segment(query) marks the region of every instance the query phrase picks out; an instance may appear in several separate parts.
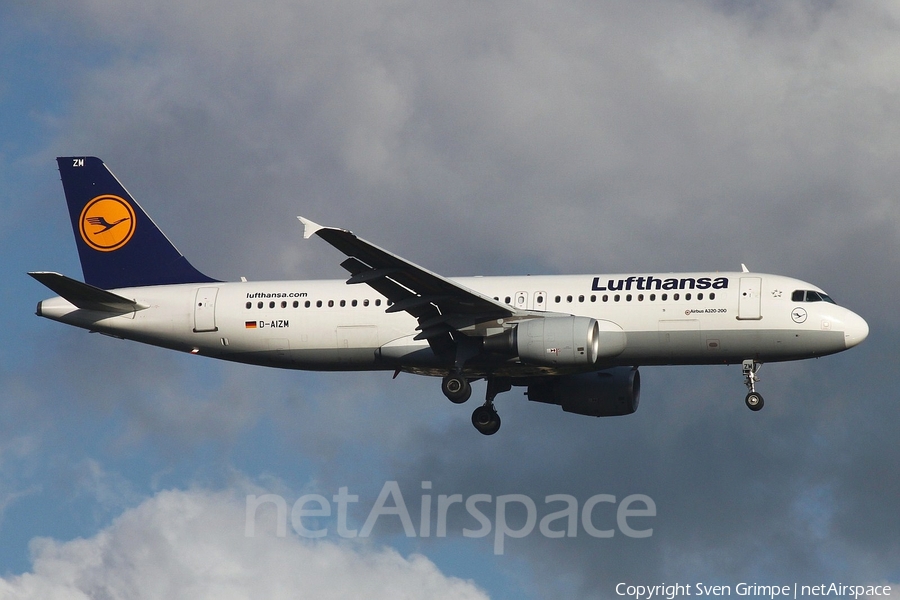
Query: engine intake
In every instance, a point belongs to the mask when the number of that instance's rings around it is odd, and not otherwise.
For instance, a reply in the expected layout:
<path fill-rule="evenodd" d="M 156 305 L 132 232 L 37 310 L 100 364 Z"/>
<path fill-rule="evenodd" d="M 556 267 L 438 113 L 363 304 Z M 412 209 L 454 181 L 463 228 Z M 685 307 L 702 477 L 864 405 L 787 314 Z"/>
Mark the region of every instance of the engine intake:
<path fill-rule="evenodd" d="M 533 401 L 560 405 L 564 411 L 579 414 L 599 417 L 628 415 L 636 411 L 639 403 L 640 391 L 640 375 L 637 368 L 625 367 L 617 367 L 607 370 L 581 374 L 561 376 L 545 382 L 529 385 L 526 392 L 528 399 Z"/>

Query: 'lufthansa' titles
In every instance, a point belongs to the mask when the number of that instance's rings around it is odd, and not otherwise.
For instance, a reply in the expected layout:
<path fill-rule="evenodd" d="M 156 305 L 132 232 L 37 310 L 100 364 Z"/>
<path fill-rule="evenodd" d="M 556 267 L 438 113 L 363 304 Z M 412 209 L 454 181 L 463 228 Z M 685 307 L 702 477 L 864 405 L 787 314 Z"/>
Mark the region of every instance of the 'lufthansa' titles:
<path fill-rule="evenodd" d="M 630 276 L 623 279 L 609 279 L 602 286 L 600 277 L 594 277 L 592 285 L 592 291 L 671 290 L 697 289 L 701 290 L 710 289 L 728 289 L 729 279 L 724 277 L 674 278 L 659 278 L 652 276 Z"/>

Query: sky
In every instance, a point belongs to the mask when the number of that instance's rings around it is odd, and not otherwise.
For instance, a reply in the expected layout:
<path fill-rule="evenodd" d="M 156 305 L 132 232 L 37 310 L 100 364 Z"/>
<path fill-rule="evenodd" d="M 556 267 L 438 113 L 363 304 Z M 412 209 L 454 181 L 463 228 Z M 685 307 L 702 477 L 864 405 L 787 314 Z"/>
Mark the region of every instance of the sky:
<path fill-rule="evenodd" d="M 496 2 L 147 0 L 0 1 L 0 290 L 3 302 L 0 365 L 0 598 L 60 598 L 619 598 L 617 584 L 884 585 L 900 589 L 900 465 L 896 299 L 900 276 L 900 11 L 892 0 L 770 3 L 747 0 Z M 764 411 L 747 411 L 739 366 L 644 368 L 640 410 L 627 417 L 594 419 L 527 402 L 519 389 L 497 398 L 504 427 L 492 437 L 478 435 L 469 422 L 472 406 L 447 403 L 436 380 L 406 374 L 293 372 L 217 362 L 79 331 L 34 316 L 35 304 L 52 294 L 25 274 L 36 269 L 81 276 L 54 158 L 99 155 L 196 268 L 218 280 L 344 278 L 340 254 L 319 239 L 304 240 L 296 215 L 349 230 L 445 276 L 738 270 L 740 266 L 809 280 L 867 320 L 872 333 L 858 349 L 817 360 L 763 366 Z M 577 521 L 574 536 L 524 535 L 530 498 L 540 521 L 564 506 L 547 497 L 572 497 L 580 509 L 594 499 L 591 526 L 615 534 L 601 539 Z M 438 497 L 456 495 L 479 503 L 491 531 L 456 504 L 438 536 Z M 646 511 L 625 521 L 647 537 L 628 537 L 618 518 L 627 509 Z M 397 499 L 403 498 L 415 535 L 409 536 Z M 331 515 L 311 514 L 325 502 Z"/>

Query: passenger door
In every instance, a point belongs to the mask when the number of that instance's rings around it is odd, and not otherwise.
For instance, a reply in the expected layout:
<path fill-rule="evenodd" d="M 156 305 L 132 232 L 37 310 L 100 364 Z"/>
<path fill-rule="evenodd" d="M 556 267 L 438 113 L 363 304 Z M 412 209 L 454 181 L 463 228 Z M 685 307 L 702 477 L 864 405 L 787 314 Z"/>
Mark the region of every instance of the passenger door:
<path fill-rule="evenodd" d="M 757 320 L 761 319 L 761 277 L 741 277 L 740 282 L 740 292 L 738 312 L 737 318 L 741 320 Z"/>

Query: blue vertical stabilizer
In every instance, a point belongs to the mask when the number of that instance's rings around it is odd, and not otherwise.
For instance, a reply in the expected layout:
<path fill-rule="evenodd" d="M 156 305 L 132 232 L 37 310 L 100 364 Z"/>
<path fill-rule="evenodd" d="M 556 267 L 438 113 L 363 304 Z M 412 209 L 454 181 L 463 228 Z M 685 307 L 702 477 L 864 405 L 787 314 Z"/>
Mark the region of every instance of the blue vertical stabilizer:
<path fill-rule="evenodd" d="M 95 157 L 61 157 L 57 159 L 83 272 L 85 283 L 103 289 L 185 283 L 216 282 L 193 267 L 160 230 L 101 160 Z"/>

